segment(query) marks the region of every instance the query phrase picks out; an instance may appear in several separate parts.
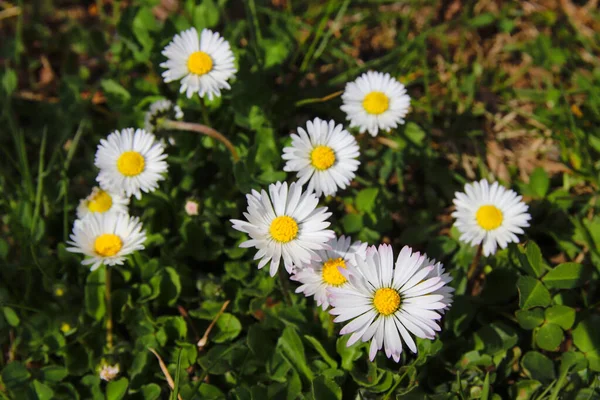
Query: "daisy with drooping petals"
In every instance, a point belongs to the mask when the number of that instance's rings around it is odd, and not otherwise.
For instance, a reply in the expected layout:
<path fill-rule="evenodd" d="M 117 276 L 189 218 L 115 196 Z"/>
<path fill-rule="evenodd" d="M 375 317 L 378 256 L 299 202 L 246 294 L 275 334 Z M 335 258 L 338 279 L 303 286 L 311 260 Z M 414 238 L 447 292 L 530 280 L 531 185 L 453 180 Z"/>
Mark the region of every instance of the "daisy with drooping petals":
<path fill-rule="evenodd" d="M 164 160 L 168 157 L 164 152 L 164 146 L 156 140 L 155 136 L 140 129 L 127 128 L 121 131 L 115 131 L 106 138 L 101 140 L 95 158 L 95 164 L 100 170 L 97 180 L 103 189 L 112 192 L 124 193 L 128 197 L 133 195 L 140 200 L 142 191 L 148 193 L 154 191 L 158 186 L 158 182 L 164 178 L 163 174 L 167 172 L 168 166 Z"/>
<path fill-rule="evenodd" d="M 98 187 L 94 187 L 91 194 L 87 197 L 81 200 L 77 208 L 77 218 L 82 219 L 93 213 L 99 213 L 114 212 L 127 214 L 128 210 L 127 207 L 129 203 L 129 199 L 118 194 L 109 192 L 101 189 Z"/>
<path fill-rule="evenodd" d="M 148 111 L 145 115 L 144 128 L 148 133 L 154 133 L 157 127 L 159 119 L 168 119 L 181 120 L 184 116 L 183 112 L 179 106 L 166 99 L 162 99 L 156 101 L 151 104 Z"/>
<path fill-rule="evenodd" d="M 440 276 L 428 277 L 436 266 L 425 264 L 426 256 L 414 253 L 410 247 L 405 246 L 400 253 L 394 266 L 392 246 L 386 245 L 368 247 L 365 260 L 356 257 L 357 267 L 339 271 L 349 280 L 345 287 L 328 287 L 331 308 L 330 313 L 337 316 L 333 322 L 351 321 L 340 330 L 340 334 L 352 333 L 347 343 L 348 347 L 360 339 L 364 342 L 371 341 L 369 355 L 371 362 L 378 351 L 384 346 L 386 355 L 398 362 L 403 349 L 403 340 L 413 353 L 417 353 L 417 347 L 410 333 L 421 338 L 433 339 L 440 328 L 437 322 L 441 317 L 441 310 L 447 307 L 447 296 L 437 292 L 448 282 Z"/>
<path fill-rule="evenodd" d="M 528 212 L 528 206 L 522 201 L 522 197 L 512 190 L 506 189 L 495 182 L 490 186 L 486 179 L 465 185 L 465 193 L 457 192 L 453 201 L 457 210 L 451 214 L 456 220 L 455 225 L 461 233 L 460 240 L 475 246 L 483 243 L 483 254 L 487 256 L 495 253 L 498 245 L 502 248 L 506 248 L 509 242 L 519 243 L 519 238 L 515 235 L 524 233 L 523 228 L 529 226 L 528 221 L 532 218 Z"/>
<path fill-rule="evenodd" d="M 317 253 L 322 261 L 313 261 L 310 265 L 305 268 L 298 269 L 289 279 L 303 283 L 296 289 L 296 293 L 302 292 L 307 296 L 314 296 L 318 306 L 325 310 L 329 307 L 329 302 L 327 296 L 327 287 L 342 287 L 348 282 L 345 276 L 340 272 L 340 268 L 346 269 L 348 265 L 356 265 L 355 257 L 359 257 L 364 258 L 366 254 L 367 243 L 362 243 L 358 241 L 351 243 L 351 237 L 342 236 L 337 239 L 333 239 L 328 243 L 332 248 L 328 250 L 320 250 Z"/>
<path fill-rule="evenodd" d="M 269 186 L 269 194 L 264 189 L 260 193 L 254 190 L 246 196 L 248 201 L 248 208 L 244 215 L 248 221 L 232 219 L 233 228 L 248 234 L 251 239 L 242 243 L 239 247 L 254 247 L 258 249 L 254 259 L 261 259 L 257 268 L 262 269 L 270 260 L 270 275 L 274 276 L 277 271 L 282 257 L 286 271 L 291 272 L 294 266 L 302 266 L 321 259 L 315 251 L 328 249 L 327 242 L 335 236 L 334 231 L 325 229 L 331 224 L 326 220 L 331 214 L 326 207 L 317 208 L 318 199 L 313 192 L 303 192 L 301 184 L 293 183 L 288 187 L 287 183 L 278 182 Z"/>
<path fill-rule="evenodd" d="M 298 183 L 302 185 L 309 181 L 307 191 L 315 190 L 318 197 L 322 194 L 329 195 L 335 194 L 338 188 L 344 189 L 354 177 L 360 163 L 357 159 L 359 155 L 359 147 L 354 137 L 344 129 L 341 124 L 337 124 L 332 120 L 327 122 L 315 117 L 314 121 L 308 121 L 306 130 L 300 127 L 298 129 L 298 134 L 292 134 L 292 146 L 284 148 L 283 160 L 288 160 L 283 170 L 288 172 L 297 171 Z"/>
<path fill-rule="evenodd" d="M 410 107 L 410 98 L 407 94 L 405 86 L 392 77 L 387 73 L 368 71 L 352 82 L 347 83 L 345 90 L 342 96 L 343 104 L 340 109 L 345 112 L 350 123 L 350 127 L 359 127 L 361 133 L 367 131 L 373 136 L 377 136 L 379 130 L 388 131 L 392 128 L 396 128 L 399 124 L 404 124 L 404 119 Z"/>
<path fill-rule="evenodd" d="M 82 220 L 75 220 L 73 232 L 70 236 L 68 251 L 75 253 L 81 253 L 89 257 L 82 261 L 82 265 L 91 265 L 91 271 L 95 270 L 103 264 L 108 266 L 115 265 L 122 265 L 126 256 L 136 251 L 144 249 L 144 243 L 146 239 L 146 233 L 142 229 L 142 225 L 137 217 L 132 217 L 126 214 L 108 213 L 94 213 Z"/>
<path fill-rule="evenodd" d="M 161 53 L 169 59 L 159 65 L 167 69 L 162 75 L 166 83 L 181 79 L 180 93 L 186 92 L 187 97 L 191 98 L 194 93 L 198 93 L 201 98 L 207 95 L 209 100 L 221 96 L 221 89 L 231 89 L 227 79 L 232 78 L 237 71 L 234 65 L 234 56 L 228 42 L 217 33 L 204 28 L 199 36 L 196 28 L 191 28 L 176 35 Z"/>

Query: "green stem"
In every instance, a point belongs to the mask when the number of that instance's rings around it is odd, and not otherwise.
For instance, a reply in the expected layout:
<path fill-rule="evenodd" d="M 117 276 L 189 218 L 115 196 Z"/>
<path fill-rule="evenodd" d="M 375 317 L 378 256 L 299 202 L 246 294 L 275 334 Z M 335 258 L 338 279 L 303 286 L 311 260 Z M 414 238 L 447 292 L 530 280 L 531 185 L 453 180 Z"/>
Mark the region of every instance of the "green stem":
<path fill-rule="evenodd" d="M 288 278 L 286 275 L 286 270 L 282 267 L 281 266 L 278 270 L 278 274 L 280 282 L 281 290 L 284 296 L 285 301 L 286 305 L 291 306 L 292 304 L 291 296 L 289 291 Z"/>
<path fill-rule="evenodd" d="M 231 142 L 224 136 L 220 133 L 214 129 L 208 126 L 201 124 L 179 121 L 167 120 L 163 120 L 160 126 L 163 130 L 164 129 L 187 131 L 195 132 L 203 134 L 213 138 L 219 141 L 224 144 L 226 148 L 230 151 L 235 162 L 239 161 L 239 156 L 235 148 Z"/>
<path fill-rule="evenodd" d="M 106 341 L 108 350 L 112 352 L 113 344 L 113 336 L 112 332 L 113 326 L 112 314 L 111 295 L 111 280 L 110 267 L 105 266 L 105 287 L 106 309 Z"/>
<path fill-rule="evenodd" d="M 483 247 L 483 243 L 479 243 L 476 254 L 468 270 L 467 275 L 467 291 L 468 293 L 472 292 L 479 268 L 480 260 L 482 255 Z"/>

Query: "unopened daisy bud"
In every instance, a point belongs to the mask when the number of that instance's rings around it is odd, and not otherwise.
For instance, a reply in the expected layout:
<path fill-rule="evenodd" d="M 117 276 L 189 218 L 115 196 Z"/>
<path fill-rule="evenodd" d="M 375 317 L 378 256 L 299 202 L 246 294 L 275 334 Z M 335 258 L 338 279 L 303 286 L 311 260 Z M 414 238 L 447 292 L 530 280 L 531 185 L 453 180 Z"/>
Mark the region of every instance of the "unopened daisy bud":
<path fill-rule="evenodd" d="M 60 330 L 64 333 L 65 333 L 69 332 L 72 328 L 70 324 L 66 322 L 63 322 L 61 325 Z"/>
<path fill-rule="evenodd" d="M 107 363 L 105 363 L 100 367 L 99 374 L 99 375 L 102 380 L 109 381 L 113 380 L 119 374 L 120 370 L 120 369 L 118 364 L 112 365 L 112 366 Z"/>
<path fill-rule="evenodd" d="M 193 200 L 189 199 L 191 200 L 187 200 L 187 201 L 184 208 L 187 215 L 191 216 L 195 216 L 198 215 L 199 211 L 199 204 L 197 201 Z"/>
<path fill-rule="evenodd" d="M 345 90 L 342 96 L 343 104 L 340 109 L 345 112 L 350 123 L 350 127 L 359 127 L 361 133 L 368 131 L 373 136 L 377 136 L 379 130 L 388 131 L 392 128 L 396 128 L 399 124 L 404 124 L 404 119 L 409 110 L 410 104 L 410 98 L 407 93 L 404 85 L 386 73 L 368 71 L 352 82 L 347 83 Z"/>
<path fill-rule="evenodd" d="M 81 200 L 77 208 L 77 218 L 82 219 L 93 213 L 101 213 L 112 212 L 125 214 L 128 213 L 128 209 L 129 199 L 118 193 L 103 190 L 98 187 L 94 187 L 90 195 L 84 199 Z"/>
<path fill-rule="evenodd" d="M 166 83 L 181 80 L 180 92 L 186 94 L 189 99 L 195 92 L 201 97 L 207 96 L 209 100 L 221 96 L 221 89 L 231 89 L 228 81 L 237 72 L 234 63 L 234 56 L 228 42 L 217 33 L 204 28 L 199 36 L 196 28 L 191 28 L 176 35 L 173 39 L 165 48 L 162 53 L 168 60 L 159 65 L 167 69 L 162 75 Z"/>
<path fill-rule="evenodd" d="M 495 182 L 491 186 L 486 179 L 465 185 L 465 193 L 457 192 L 453 201 L 457 210 L 451 214 L 456 220 L 455 225 L 461 234 L 460 240 L 473 246 L 483 243 L 483 254 L 487 256 L 495 253 L 498 245 L 502 248 L 506 248 L 509 242 L 520 243 L 517 234 L 524 234 L 523 228 L 529 226 L 530 215 L 528 211 L 528 206 L 522 201 L 522 197 L 512 190 L 507 189 Z"/>
<path fill-rule="evenodd" d="M 259 270 L 270 262 L 270 276 L 275 275 L 283 258 L 285 269 L 290 273 L 294 267 L 304 266 L 321 259 L 315 251 L 329 249 L 327 242 L 335 236 L 334 231 L 325 229 L 331 224 L 327 220 L 331 214 L 326 207 L 317 208 L 318 199 L 314 193 L 302 190 L 302 186 L 296 183 L 289 184 L 278 182 L 269 186 L 269 193 L 263 189 L 260 193 L 254 190 L 246 196 L 248 203 L 247 211 L 244 215 L 248 221 L 232 219 L 233 228 L 248 234 L 251 239 L 241 243 L 240 247 L 254 247 L 258 250 L 254 259 L 260 259 L 258 266 Z"/>
<path fill-rule="evenodd" d="M 152 103 L 145 115 L 144 127 L 147 132 L 153 133 L 159 130 L 161 122 L 166 119 L 175 120 L 182 120 L 184 115 L 180 107 L 169 100 L 165 99 L 161 99 Z"/>

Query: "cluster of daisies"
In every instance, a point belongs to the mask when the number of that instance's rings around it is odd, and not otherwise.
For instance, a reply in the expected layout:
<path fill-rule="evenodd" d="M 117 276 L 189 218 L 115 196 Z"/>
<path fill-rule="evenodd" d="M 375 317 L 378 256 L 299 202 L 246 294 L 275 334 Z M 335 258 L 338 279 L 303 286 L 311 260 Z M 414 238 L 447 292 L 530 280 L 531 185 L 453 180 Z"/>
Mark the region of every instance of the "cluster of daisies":
<path fill-rule="evenodd" d="M 336 237 L 328 220 L 331 214 L 326 207 L 319 207 L 320 197 L 334 194 L 350 185 L 360 165 L 360 149 L 354 136 L 340 124 L 315 118 L 291 136 L 291 145 L 283 149 L 284 171 L 296 173 L 296 183 L 278 182 L 260 191 L 254 190 L 246 196 L 248 205 L 243 220 L 231 220 L 233 228 L 250 236 L 239 246 L 258 249 L 255 255 L 259 269 L 268 265 L 271 277 L 277 273 L 282 262 L 291 279 L 300 283 L 296 291 L 315 298 L 316 304 L 336 316 L 334 322 L 345 322 L 339 334 L 349 334 L 348 346 L 360 341 L 370 342 L 370 360 L 383 348 L 387 357 L 399 362 L 404 344 L 415 354 L 418 348 L 413 337 L 433 339 L 440 328 L 440 319 L 452 303 L 453 288 L 447 285 L 452 279 L 441 263 L 406 246 L 395 256 L 390 245 L 371 246 L 344 236 Z M 155 189 L 167 170 L 163 144 L 151 134 L 161 118 L 182 119 L 183 112 L 167 99 L 153 104 L 146 117 L 146 130 L 128 129 L 113 133 L 100 143 L 96 157 L 99 187 L 80 203 L 69 250 L 90 256 L 82 262 L 93 266 L 121 264 L 127 254 L 142 249 L 145 236 L 140 222 L 127 214 L 128 198 Z M 465 185 L 465 193 L 456 193 L 454 216 L 463 241 L 472 245 L 481 245 L 486 256 L 511 242 L 517 242 L 529 220 L 528 208 L 514 191 L 483 180 Z M 228 82 L 236 73 L 235 58 L 229 44 L 217 33 L 205 29 L 200 34 L 193 27 L 175 36 L 163 51 L 168 60 L 162 64 L 165 83 L 180 80 L 180 91 L 190 97 L 195 93 L 209 99 L 221 96 L 221 90 L 231 88 Z M 410 107 L 410 99 L 403 84 L 387 74 L 370 71 L 346 85 L 341 108 L 347 115 L 350 127 L 374 136 L 403 124 Z"/>

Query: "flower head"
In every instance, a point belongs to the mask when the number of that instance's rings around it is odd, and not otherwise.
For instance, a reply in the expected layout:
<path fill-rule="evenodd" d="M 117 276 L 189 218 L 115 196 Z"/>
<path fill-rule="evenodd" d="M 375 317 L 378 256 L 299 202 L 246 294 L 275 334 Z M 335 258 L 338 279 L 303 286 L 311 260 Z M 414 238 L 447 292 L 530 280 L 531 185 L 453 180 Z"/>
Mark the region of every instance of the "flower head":
<path fill-rule="evenodd" d="M 217 33 L 204 28 L 199 36 L 196 28 L 191 28 L 176 35 L 161 53 L 169 59 L 160 66 L 167 69 L 162 75 L 166 83 L 181 79 L 180 93 L 186 92 L 187 97 L 191 98 L 194 93 L 198 93 L 201 98 L 207 95 L 209 100 L 221 96 L 221 89 L 231 89 L 227 79 L 232 78 L 236 72 L 234 64 L 234 56 L 228 42 Z"/>
<path fill-rule="evenodd" d="M 129 199 L 118 193 L 106 191 L 94 186 L 90 195 L 81 200 L 77 208 L 77 218 L 82 219 L 93 213 L 100 213 L 111 212 L 128 214 L 128 210 L 127 207 L 129 203 Z"/>
<path fill-rule="evenodd" d="M 360 163 L 357 159 L 359 155 L 359 147 L 354 137 L 344 129 L 341 124 L 337 124 L 332 120 L 328 122 L 315 117 L 314 121 L 308 121 L 306 131 L 302 127 L 298 127 L 298 134 L 292 134 L 292 146 L 284 148 L 283 160 L 287 160 L 284 171 L 297 171 L 298 183 L 303 185 L 308 182 L 307 191 L 315 190 L 317 196 L 335 194 L 339 188 L 344 189 L 354 177 Z"/>
<path fill-rule="evenodd" d="M 373 136 L 377 136 L 379 129 L 388 131 L 392 128 L 396 128 L 399 124 L 403 124 L 410 105 L 410 98 L 406 93 L 405 86 L 386 73 L 368 71 L 352 82 L 347 83 L 345 90 L 342 96 L 343 104 L 341 108 L 347 115 L 351 127 L 358 126 L 361 133 L 367 131 Z"/>
<path fill-rule="evenodd" d="M 366 250 L 367 244 L 359 241 L 352 243 L 350 237 L 341 236 L 333 239 L 328 242 L 332 249 L 316 251 L 321 261 L 314 261 L 304 268 L 298 268 L 290 278 L 303 284 L 296 289 L 296 293 L 304 292 L 305 296 L 310 296 L 314 295 L 317 305 L 322 306 L 323 311 L 329 307 L 329 302 L 327 296 L 327 287 L 343 287 L 347 284 L 348 280 L 340 271 L 340 269 L 346 269 L 349 265 L 356 266 L 356 257 L 364 258 Z"/>
<path fill-rule="evenodd" d="M 105 362 L 104 362 L 100 368 L 99 373 L 99 375 L 102 380 L 109 381 L 113 380 L 119 374 L 120 370 L 119 366 L 118 364 L 112 365 L 112 366 Z"/>
<path fill-rule="evenodd" d="M 199 211 L 199 205 L 197 201 L 190 199 L 191 200 L 187 200 L 185 206 L 184 206 L 186 214 L 190 216 L 194 216 L 198 215 Z"/>
<path fill-rule="evenodd" d="M 82 220 L 76 220 L 73 229 L 67 250 L 74 253 L 81 253 L 89 257 L 82 261 L 82 265 L 91 265 L 92 272 L 103 264 L 108 266 L 115 265 L 122 265 L 126 256 L 138 250 L 144 249 L 144 243 L 146 239 L 146 233 L 142 229 L 142 225 L 137 217 L 132 217 L 126 214 L 104 213 L 95 213 Z"/>
<path fill-rule="evenodd" d="M 270 275 L 274 276 L 277 271 L 282 257 L 286 268 L 289 273 L 294 266 L 303 266 L 312 262 L 321 260 L 316 251 L 328 249 L 327 240 L 334 238 L 334 231 L 325 229 L 331 224 L 326 220 L 331 214 L 326 207 L 317 208 L 318 199 L 313 192 L 302 192 L 302 186 L 294 182 L 288 187 L 287 183 L 278 182 L 269 186 L 269 193 L 263 189 L 260 193 L 254 190 L 246 196 L 248 203 L 247 211 L 244 215 L 248 221 L 232 219 L 233 228 L 248 234 L 251 239 L 242 243 L 239 247 L 254 247 L 258 249 L 254 259 L 260 259 L 258 269 L 263 268 L 270 260 Z"/>
<path fill-rule="evenodd" d="M 181 120 L 184 116 L 183 112 L 179 106 L 166 99 L 161 99 L 152 103 L 145 115 L 144 128 L 148 133 L 154 133 L 158 125 L 159 119 L 170 119 Z"/>
<path fill-rule="evenodd" d="M 103 189 L 110 192 L 123 193 L 128 197 L 133 195 L 140 200 L 142 192 L 153 192 L 158 186 L 158 182 L 164 178 L 163 174 L 167 172 L 168 166 L 165 160 L 167 156 L 164 152 L 164 146 L 156 140 L 155 136 L 140 129 L 127 128 L 121 131 L 115 131 L 106 138 L 101 140 L 95 158 L 95 164 L 100 170 L 97 180 Z"/>
<path fill-rule="evenodd" d="M 517 193 L 501 186 L 496 181 L 490 186 L 486 179 L 469 184 L 465 184 L 465 193 L 457 192 L 453 201 L 456 206 L 456 211 L 451 215 L 456 218 L 455 226 L 461 233 L 460 240 L 475 246 L 483 242 L 483 254 L 487 256 L 495 253 L 498 245 L 502 248 L 506 248 L 507 244 L 511 242 L 519 243 L 518 234 L 524 234 L 523 228 L 529 226 L 530 215 L 528 211 L 528 207 Z"/>
<path fill-rule="evenodd" d="M 442 310 L 448 307 L 452 295 L 441 289 L 450 281 L 449 276 L 435 276 L 436 265 L 426 265 L 427 256 L 417 253 L 413 253 L 411 248 L 406 246 L 402 249 L 394 265 L 392 248 L 388 245 L 368 247 L 366 259 L 356 258 L 357 268 L 350 267 L 341 271 L 349 281 L 346 287 L 329 287 L 329 301 L 332 307 L 330 313 L 337 316 L 333 322 L 351 321 L 340 330 L 340 334 L 351 333 L 347 346 L 352 345 L 360 339 L 364 342 L 370 341 L 369 358 L 373 360 L 378 350 L 384 347 L 386 355 L 398 362 L 403 349 L 403 341 L 414 354 L 418 351 L 411 334 L 421 338 L 433 339 L 440 328 L 437 322 L 441 317 Z"/>

